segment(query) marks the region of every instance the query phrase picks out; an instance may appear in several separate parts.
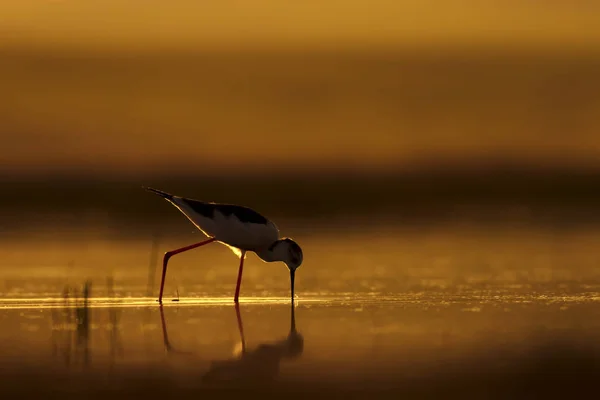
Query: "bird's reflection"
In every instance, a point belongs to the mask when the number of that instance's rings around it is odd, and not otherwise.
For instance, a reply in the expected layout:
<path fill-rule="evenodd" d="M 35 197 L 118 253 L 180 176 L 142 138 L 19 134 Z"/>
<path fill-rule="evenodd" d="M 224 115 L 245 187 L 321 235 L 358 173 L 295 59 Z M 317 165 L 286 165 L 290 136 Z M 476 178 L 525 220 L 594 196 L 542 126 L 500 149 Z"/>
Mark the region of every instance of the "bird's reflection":
<path fill-rule="evenodd" d="M 229 359 L 212 361 L 208 371 L 202 376 L 202 382 L 206 384 L 225 382 L 239 382 L 250 381 L 256 383 L 260 381 L 270 381 L 277 377 L 281 362 L 285 360 L 291 360 L 300 357 L 304 349 L 304 340 L 302 335 L 297 331 L 295 319 L 295 309 L 293 303 L 290 312 L 290 329 L 287 337 L 277 341 L 259 344 L 255 349 L 248 350 L 245 338 L 242 319 L 239 305 L 235 304 L 235 308 L 242 349 L 239 355 Z M 169 340 L 167 326 L 162 305 L 160 309 L 164 344 L 166 351 L 170 353 L 191 354 L 191 353 L 174 349 Z"/>
<path fill-rule="evenodd" d="M 192 354 L 191 352 L 176 350 L 171 344 L 169 340 L 168 333 L 167 325 L 162 304 L 160 304 L 161 326 L 162 324 L 163 340 L 164 346 L 166 351 L 171 354 Z"/>
<path fill-rule="evenodd" d="M 304 347 L 304 341 L 302 335 L 296 330 L 294 306 L 291 307 L 290 331 L 286 338 L 272 343 L 264 343 L 252 350 L 247 350 L 239 307 L 235 305 L 242 345 L 241 354 L 237 357 L 225 360 L 212 361 L 209 371 L 201 378 L 204 383 L 233 382 L 250 381 L 255 383 L 273 380 L 278 375 L 281 361 L 285 359 L 295 359 L 302 354 Z"/>

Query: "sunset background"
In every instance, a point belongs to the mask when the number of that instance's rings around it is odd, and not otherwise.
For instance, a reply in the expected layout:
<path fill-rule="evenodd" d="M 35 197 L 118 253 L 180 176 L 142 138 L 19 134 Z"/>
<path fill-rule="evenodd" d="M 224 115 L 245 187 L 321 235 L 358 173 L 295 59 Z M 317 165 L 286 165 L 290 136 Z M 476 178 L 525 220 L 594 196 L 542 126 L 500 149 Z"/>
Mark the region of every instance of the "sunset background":
<path fill-rule="evenodd" d="M 589 0 L 373 0 L 369 1 L 195 0 L 0 0 L 0 363 L 3 390 L 80 399 L 150 397 L 204 398 L 208 395 L 269 398 L 407 398 L 444 395 L 448 398 L 512 398 L 511 394 L 569 398 L 596 385 L 600 377 L 600 211 L 600 2 Z M 290 301 L 290 271 L 281 262 L 265 263 L 250 251 L 244 265 L 239 309 L 232 302 L 240 260 L 225 246 L 213 244 L 171 258 L 161 307 L 156 306 L 164 253 L 206 239 L 176 208 L 141 187 L 150 186 L 185 197 L 250 206 L 276 222 L 282 234 L 300 243 L 305 258 L 295 277 L 296 302 Z"/>
<path fill-rule="evenodd" d="M 491 202 L 513 209 L 520 218 L 532 215 L 534 206 L 555 217 L 565 204 L 588 205 L 599 197 L 600 129 L 600 5 L 592 1 L 557 2 L 511 1 L 311 1 L 293 5 L 267 0 L 249 2 L 69 1 L 23 1 L 3 2 L 0 6 L 0 132 L 3 150 L 0 154 L 2 190 L 11 193 L 0 201 L 9 221 L 12 211 L 25 205 L 34 211 L 103 210 L 108 218 L 141 217 L 153 211 L 165 215 L 138 187 L 148 185 L 207 200 L 244 203 L 280 217 L 380 213 L 378 222 L 400 212 L 407 217 L 424 216 L 436 221 L 450 214 L 457 216 Z M 595 213 L 584 212 L 581 220 L 595 219 Z"/>

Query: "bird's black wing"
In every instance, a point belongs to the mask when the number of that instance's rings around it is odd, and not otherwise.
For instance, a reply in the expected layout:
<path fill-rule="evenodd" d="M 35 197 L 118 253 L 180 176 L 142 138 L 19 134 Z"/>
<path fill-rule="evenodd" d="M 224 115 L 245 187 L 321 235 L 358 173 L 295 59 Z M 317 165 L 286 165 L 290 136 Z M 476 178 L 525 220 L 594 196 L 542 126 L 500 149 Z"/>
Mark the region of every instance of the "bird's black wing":
<path fill-rule="evenodd" d="M 213 219 L 216 211 L 220 212 L 222 215 L 227 216 L 233 215 L 242 222 L 260 224 L 268 224 L 268 219 L 257 212 L 247 207 L 227 204 L 209 203 L 196 200 L 183 198 L 182 200 L 197 213 L 203 215 L 204 217 Z"/>

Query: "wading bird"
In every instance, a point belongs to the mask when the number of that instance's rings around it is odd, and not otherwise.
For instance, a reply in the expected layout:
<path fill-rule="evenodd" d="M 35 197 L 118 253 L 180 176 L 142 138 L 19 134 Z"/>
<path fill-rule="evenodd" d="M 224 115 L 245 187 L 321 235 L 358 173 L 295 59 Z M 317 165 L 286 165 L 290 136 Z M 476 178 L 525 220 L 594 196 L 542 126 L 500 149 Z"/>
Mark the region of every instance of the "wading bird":
<path fill-rule="evenodd" d="M 173 195 L 156 189 L 145 187 L 145 189 L 162 197 L 168 201 L 178 209 L 201 231 L 208 236 L 207 240 L 164 253 L 163 267 L 159 298 L 161 304 L 167 267 L 170 257 L 215 241 L 226 245 L 236 254 L 240 257 L 240 262 L 234 301 L 238 303 L 244 261 L 246 252 L 251 251 L 255 252 L 259 258 L 266 262 L 282 261 L 286 264 L 290 272 L 291 290 L 291 298 L 294 302 L 294 285 L 295 271 L 301 264 L 303 260 L 303 254 L 299 245 L 290 238 L 280 238 L 277 226 L 265 217 L 250 208 L 235 205 L 206 202 Z"/>

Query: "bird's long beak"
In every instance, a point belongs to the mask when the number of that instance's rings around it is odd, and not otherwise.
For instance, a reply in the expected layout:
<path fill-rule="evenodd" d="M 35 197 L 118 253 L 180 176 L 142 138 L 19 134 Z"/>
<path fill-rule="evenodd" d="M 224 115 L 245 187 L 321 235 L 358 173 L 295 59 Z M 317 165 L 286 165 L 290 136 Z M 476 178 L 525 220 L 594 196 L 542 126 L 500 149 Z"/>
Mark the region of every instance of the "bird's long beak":
<path fill-rule="evenodd" d="M 295 271 L 294 269 L 290 269 L 290 273 L 291 289 L 291 298 L 292 304 L 294 301 L 294 285 L 295 275 Z"/>

